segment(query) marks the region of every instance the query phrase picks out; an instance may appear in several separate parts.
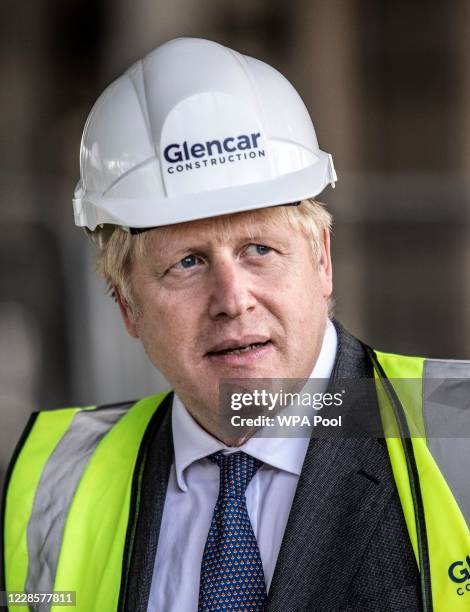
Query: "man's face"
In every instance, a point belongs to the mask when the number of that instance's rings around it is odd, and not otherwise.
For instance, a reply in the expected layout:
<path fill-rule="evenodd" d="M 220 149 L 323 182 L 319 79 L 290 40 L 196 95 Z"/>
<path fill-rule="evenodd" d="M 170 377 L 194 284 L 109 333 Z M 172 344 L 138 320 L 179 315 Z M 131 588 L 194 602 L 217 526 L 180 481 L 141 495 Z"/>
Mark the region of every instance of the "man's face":
<path fill-rule="evenodd" d="M 332 289 L 329 238 L 326 232 L 323 238 L 321 262 L 315 261 L 311 244 L 301 231 L 289 226 L 277 207 L 257 211 L 185 223 L 149 231 L 146 236 L 145 255 L 133 265 L 131 282 L 136 309 L 120 301 L 121 312 L 129 334 L 140 338 L 151 361 L 163 374 L 178 394 L 191 414 L 209 431 L 218 411 L 218 385 L 221 378 L 308 378 L 319 354 L 327 316 L 327 299 Z"/>

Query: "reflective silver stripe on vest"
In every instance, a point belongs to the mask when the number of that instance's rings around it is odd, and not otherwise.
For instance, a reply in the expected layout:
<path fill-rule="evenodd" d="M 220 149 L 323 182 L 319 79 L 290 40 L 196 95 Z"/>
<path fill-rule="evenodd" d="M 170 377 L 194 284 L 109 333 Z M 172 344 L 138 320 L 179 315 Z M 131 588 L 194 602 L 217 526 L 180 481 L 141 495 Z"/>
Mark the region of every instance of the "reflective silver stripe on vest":
<path fill-rule="evenodd" d="M 456 500 L 464 516 L 468 526 L 470 527 L 470 491 L 469 478 L 470 456 L 470 361 L 462 361 L 426 360 L 424 364 L 423 379 L 423 414 L 429 448 Z"/>
<path fill-rule="evenodd" d="M 127 412 L 132 403 L 95 410 L 86 410 L 76 413 L 69 427 L 50 456 L 41 475 L 34 499 L 32 511 L 27 530 L 27 540 L 29 565 L 25 591 L 31 593 L 44 591 L 49 592 L 53 590 L 66 516 L 78 485 L 92 454 L 101 440 L 118 420 Z M 34 605 L 34 610 L 46 611 L 50 609 L 50 604 Z"/>

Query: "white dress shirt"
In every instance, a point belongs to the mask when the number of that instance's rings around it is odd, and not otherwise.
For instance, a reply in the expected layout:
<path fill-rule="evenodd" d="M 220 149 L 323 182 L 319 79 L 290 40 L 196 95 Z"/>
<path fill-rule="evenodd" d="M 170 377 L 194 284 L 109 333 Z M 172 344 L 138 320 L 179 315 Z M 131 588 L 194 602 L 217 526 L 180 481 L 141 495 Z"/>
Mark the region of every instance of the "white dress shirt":
<path fill-rule="evenodd" d="M 241 450 L 264 463 L 255 475 L 246 490 L 247 509 L 259 547 L 267 588 L 269 590 L 281 543 L 309 441 L 308 437 L 273 438 L 253 436 L 238 448 L 228 447 L 201 428 L 188 412 L 179 398 L 175 395 L 172 408 L 172 424 L 175 455 L 169 478 L 147 612 L 195 612 L 198 607 L 201 562 L 219 490 L 219 466 L 204 458 L 217 451 L 235 452 Z M 328 320 L 320 353 L 311 376 L 327 380 L 331 374 L 337 350 L 337 334 L 332 322 Z"/>

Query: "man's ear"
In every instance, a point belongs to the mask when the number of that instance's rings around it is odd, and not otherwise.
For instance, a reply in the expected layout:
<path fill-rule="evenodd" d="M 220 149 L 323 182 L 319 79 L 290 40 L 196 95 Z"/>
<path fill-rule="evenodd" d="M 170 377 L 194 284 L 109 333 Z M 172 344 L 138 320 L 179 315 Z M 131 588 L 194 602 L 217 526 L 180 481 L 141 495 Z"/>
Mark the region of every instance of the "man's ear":
<path fill-rule="evenodd" d="M 123 296 L 118 288 L 114 286 L 112 290 L 114 299 L 118 305 L 121 316 L 127 331 L 130 336 L 134 338 L 138 338 L 139 336 L 137 329 L 136 322 L 136 318 L 134 310 Z"/>
<path fill-rule="evenodd" d="M 321 246 L 321 255 L 319 265 L 319 271 L 324 297 L 326 298 L 330 296 L 333 290 L 332 277 L 332 266 L 330 248 L 330 233 L 328 229 L 324 229 Z"/>

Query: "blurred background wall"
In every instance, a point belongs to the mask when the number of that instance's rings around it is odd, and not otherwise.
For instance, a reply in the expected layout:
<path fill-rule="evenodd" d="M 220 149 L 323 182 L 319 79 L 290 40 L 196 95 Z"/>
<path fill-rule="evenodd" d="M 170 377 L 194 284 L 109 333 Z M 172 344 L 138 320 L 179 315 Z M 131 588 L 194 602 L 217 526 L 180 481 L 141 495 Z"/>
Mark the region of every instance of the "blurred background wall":
<path fill-rule="evenodd" d="M 340 181 L 322 195 L 335 216 L 334 249 L 336 315 L 352 332 L 377 348 L 420 355 L 470 358 L 470 0 L 413 2 L 401 0 L 182 0 L 37 0 L 27 3 L 3 0 L 0 6 L 0 157 L 0 474 L 32 409 L 132 399 L 161 388 L 164 382 L 150 366 L 139 345 L 125 336 L 113 303 L 93 270 L 93 250 L 83 233 L 73 226 L 71 196 L 79 173 L 78 155 L 81 132 L 90 107 L 106 85 L 143 54 L 175 36 L 207 37 L 272 64 L 285 74 L 300 92 L 313 117 L 321 147 L 333 154 Z"/>

